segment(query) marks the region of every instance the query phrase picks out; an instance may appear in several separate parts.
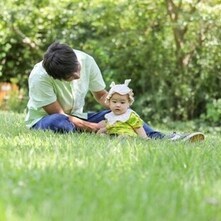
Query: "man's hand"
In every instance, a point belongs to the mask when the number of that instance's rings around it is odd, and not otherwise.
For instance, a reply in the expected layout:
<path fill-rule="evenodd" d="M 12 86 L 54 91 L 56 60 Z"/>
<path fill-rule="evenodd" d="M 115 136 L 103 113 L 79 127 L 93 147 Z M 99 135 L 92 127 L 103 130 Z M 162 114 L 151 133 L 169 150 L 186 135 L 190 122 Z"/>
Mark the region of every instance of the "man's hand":
<path fill-rule="evenodd" d="M 100 129 L 101 125 L 100 127 L 97 123 L 93 123 L 85 121 L 76 117 L 65 114 L 62 108 L 58 102 L 59 101 L 56 101 L 53 103 L 43 107 L 46 112 L 50 115 L 51 114 L 60 113 L 58 114 L 63 114 L 69 117 L 69 120 L 75 125 L 77 129 L 84 131 L 93 132 L 95 132 Z"/>
<path fill-rule="evenodd" d="M 75 125 L 77 129 L 84 131 L 91 132 L 95 132 L 99 130 L 100 129 L 100 125 L 98 123 L 94 123 L 83 120 L 73 116 L 69 116 L 69 120 Z"/>

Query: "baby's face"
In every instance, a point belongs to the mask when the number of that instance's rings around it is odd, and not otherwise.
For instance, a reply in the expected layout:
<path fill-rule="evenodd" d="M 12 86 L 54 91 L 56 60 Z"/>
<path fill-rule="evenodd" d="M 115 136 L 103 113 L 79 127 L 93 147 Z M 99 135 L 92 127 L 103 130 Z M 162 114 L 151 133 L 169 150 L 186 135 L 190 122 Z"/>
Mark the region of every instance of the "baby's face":
<path fill-rule="evenodd" d="M 109 101 L 109 105 L 112 112 L 116 115 L 120 115 L 126 112 L 130 105 L 129 99 L 128 95 L 121 95 L 117 93 L 114 93 L 111 97 Z"/>

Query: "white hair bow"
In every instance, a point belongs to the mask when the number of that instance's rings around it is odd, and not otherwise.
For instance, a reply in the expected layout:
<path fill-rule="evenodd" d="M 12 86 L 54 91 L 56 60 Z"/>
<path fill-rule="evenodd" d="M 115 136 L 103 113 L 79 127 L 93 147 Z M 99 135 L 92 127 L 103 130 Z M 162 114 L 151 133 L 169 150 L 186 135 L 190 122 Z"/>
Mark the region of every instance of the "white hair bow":
<path fill-rule="evenodd" d="M 131 80 L 132 79 L 126 79 L 124 83 L 127 87 L 128 86 Z M 114 85 L 115 87 L 115 82 L 112 82 L 110 85 L 111 89 Z"/>
<path fill-rule="evenodd" d="M 126 79 L 124 83 L 127 87 L 128 86 L 131 80 L 132 79 Z"/>
<path fill-rule="evenodd" d="M 111 89 L 114 85 L 115 87 L 115 82 L 112 82 L 110 85 Z"/>

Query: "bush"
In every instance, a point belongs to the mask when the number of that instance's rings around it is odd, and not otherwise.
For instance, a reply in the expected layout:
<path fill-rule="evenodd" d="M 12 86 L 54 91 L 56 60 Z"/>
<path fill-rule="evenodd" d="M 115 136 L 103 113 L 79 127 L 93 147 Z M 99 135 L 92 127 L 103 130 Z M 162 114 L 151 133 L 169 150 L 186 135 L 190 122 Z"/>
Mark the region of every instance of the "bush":
<path fill-rule="evenodd" d="M 127 77 L 132 79 L 131 86 L 134 90 L 136 98 L 134 106 L 144 118 L 155 120 L 163 119 L 182 120 L 188 120 L 197 118 L 208 111 L 207 103 L 212 99 L 216 100 L 220 98 L 221 50 L 219 46 L 220 38 L 221 18 L 219 5 L 216 0 L 204 1 L 185 1 L 181 4 L 177 4 L 176 1 L 163 0 L 155 1 L 150 0 L 130 1 L 121 1 L 117 0 L 107 1 L 96 0 L 86 1 L 62 1 L 56 0 L 52 1 L 44 0 L 38 1 L 9 0 L 0 3 L 1 10 L 0 19 L 0 81 L 15 82 L 22 88 L 26 90 L 28 76 L 35 63 L 39 62 L 49 44 L 56 40 L 67 43 L 74 48 L 85 51 L 93 56 L 100 67 L 108 86 L 111 81 L 122 83 Z M 89 95 L 90 109 L 98 108 Z"/>
<path fill-rule="evenodd" d="M 201 118 L 206 121 L 213 125 L 219 126 L 221 125 L 220 121 L 221 123 L 221 99 L 213 99 L 211 102 L 206 105 L 206 113 L 204 114 L 202 114 Z"/>

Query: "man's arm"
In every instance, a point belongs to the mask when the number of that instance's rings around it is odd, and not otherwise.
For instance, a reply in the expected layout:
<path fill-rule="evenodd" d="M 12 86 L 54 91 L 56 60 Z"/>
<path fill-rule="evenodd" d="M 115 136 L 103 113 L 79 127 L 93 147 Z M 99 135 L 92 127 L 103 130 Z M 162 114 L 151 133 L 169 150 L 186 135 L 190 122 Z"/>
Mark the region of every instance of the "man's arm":
<path fill-rule="evenodd" d="M 100 90 L 102 91 L 92 92 L 92 93 L 97 102 L 99 103 L 106 108 L 109 108 L 109 105 L 105 103 L 106 95 L 107 97 L 108 93 L 106 90 Z"/>
<path fill-rule="evenodd" d="M 96 132 L 100 127 L 97 123 L 93 123 L 85 121 L 76 117 L 65 114 L 65 113 L 60 105 L 58 101 L 56 101 L 52 103 L 43 107 L 43 108 L 49 115 L 52 114 L 58 113 L 61 114 L 68 116 L 70 121 L 79 129 L 80 129 L 91 132 Z"/>

